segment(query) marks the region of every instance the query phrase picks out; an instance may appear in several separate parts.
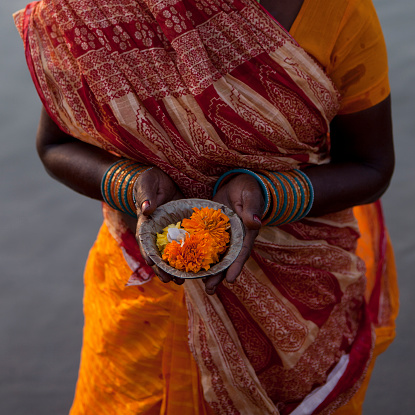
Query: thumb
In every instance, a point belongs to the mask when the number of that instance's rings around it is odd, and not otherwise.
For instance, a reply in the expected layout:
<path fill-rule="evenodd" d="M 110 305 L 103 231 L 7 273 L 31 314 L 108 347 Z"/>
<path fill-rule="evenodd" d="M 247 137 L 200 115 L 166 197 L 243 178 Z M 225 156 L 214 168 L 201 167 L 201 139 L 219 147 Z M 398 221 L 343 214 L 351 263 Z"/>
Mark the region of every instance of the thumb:
<path fill-rule="evenodd" d="M 148 216 L 152 214 L 155 210 L 157 208 L 157 204 L 155 196 L 153 199 L 151 196 L 147 196 L 149 197 L 143 201 L 145 202 L 142 202 L 140 207 L 141 211 L 144 216 Z"/>
<path fill-rule="evenodd" d="M 242 210 L 241 214 L 241 218 L 246 228 L 250 230 L 259 230 L 262 225 L 261 218 L 263 214 L 264 208 L 264 202 L 262 194 L 258 194 L 250 193 L 244 197 Z"/>
<path fill-rule="evenodd" d="M 152 214 L 158 206 L 157 199 L 157 191 L 158 187 L 157 178 L 151 177 L 150 173 L 146 175 L 143 174 L 143 175 L 139 177 L 135 185 L 135 192 L 136 206 L 141 212 L 144 216 L 148 216 Z"/>

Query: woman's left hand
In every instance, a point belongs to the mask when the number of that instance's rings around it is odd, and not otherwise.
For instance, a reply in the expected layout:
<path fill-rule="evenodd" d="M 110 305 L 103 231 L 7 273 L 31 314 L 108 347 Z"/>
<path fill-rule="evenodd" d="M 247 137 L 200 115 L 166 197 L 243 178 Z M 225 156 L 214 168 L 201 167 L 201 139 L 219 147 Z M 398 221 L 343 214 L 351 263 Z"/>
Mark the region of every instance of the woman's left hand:
<path fill-rule="evenodd" d="M 233 178 L 219 189 L 212 201 L 224 204 L 233 210 L 242 219 L 245 230 L 245 235 L 242 248 L 240 253 L 232 265 L 225 272 L 209 277 L 204 280 L 206 293 L 210 295 L 214 294 L 217 287 L 226 277 L 226 282 L 233 283 L 241 272 L 244 265 L 250 256 L 255 240 L 261 227 L 261 219 L 265 204 L 262 191 L 257 181 L 249 175 L 245 174 L 241 174 Z"/>

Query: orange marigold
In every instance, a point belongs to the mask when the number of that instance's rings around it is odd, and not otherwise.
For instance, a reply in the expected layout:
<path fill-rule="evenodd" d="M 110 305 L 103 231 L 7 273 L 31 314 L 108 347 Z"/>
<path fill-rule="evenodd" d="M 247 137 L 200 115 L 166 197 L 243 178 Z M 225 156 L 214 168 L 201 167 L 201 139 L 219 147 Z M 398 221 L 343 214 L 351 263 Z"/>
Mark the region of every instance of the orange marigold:
<path fill-rule="evenodd" d="M 222 254 L 226 249 L 230 239 L 230 235 L 228 231 L 230 227 L 229 218 L 220 210 L 216 210 L 212 208 L 205 207 L 201 209 L 197 208 L 193 208 L 194 212 L 190 219 L 183 219 L 182 223 L 182 227 L 191 234 L 201 233 L 199 234 L 208 234 L 212 239 L 218 254 Z"/>
<path fill-rule="evenodd" d="M 181 245 L 175 241 L 168 243 L 165 248 L 162 256 L 163 260 L 168 262 L 173 268 L 187 272 L 197 272 L 203 269 L 208 270 L 214 261 L 215 254 L 213 248 L 213 242 L 211 238 L 203 234 L 196 234 L 194 235 L 187 235 L 183 245 Z"/>

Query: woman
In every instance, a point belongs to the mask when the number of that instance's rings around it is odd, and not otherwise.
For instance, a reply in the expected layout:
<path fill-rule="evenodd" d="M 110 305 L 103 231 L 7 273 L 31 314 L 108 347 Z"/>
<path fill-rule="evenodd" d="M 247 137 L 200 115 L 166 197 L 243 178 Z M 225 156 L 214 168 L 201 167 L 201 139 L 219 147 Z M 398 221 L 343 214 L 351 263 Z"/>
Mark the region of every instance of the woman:
<path fill-rule="evenodd" d="M 378 204 L 355 208 L 358 224 L 350 208 L 375 202 L 388 187 L 394 164 L 386 56 L 381 31 L 371 1 L 296 0 L 291 2 L 211 0 L 132 1 L 128 0 L 42 0 L 15 15 L 24 42 L 29 68 L 44 106 L 37 137 L 39 154 L 49 174 L 78 192 L 103 201 L 105 221 L 88 260 L 85 275 L 85 325 L 81 367 L 72 413 L 123 414 L 234 414 L 359 414 L 374 358 L 392 341 L 397 305 L 393 263 Z M 242 218 L 246 232 L 242 252 L 226 273 L 200 281 L 173 280 L 142 255 L 133 236 L 137 228 L 159 205 L 184 197 L 212 198 L 231 207 Z M 134 208 L 138 219 L 126 214 Z M 213 197 L 214 183 L 221 184 Z M 289 30 L 296 42 L 282 28 Z"/>

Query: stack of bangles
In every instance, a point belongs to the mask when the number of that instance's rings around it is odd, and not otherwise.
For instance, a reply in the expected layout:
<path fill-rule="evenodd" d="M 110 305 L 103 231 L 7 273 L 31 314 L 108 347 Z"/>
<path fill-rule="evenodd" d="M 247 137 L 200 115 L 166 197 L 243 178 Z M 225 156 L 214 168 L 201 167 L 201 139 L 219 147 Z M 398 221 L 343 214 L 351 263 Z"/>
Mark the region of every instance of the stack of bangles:
<path fill-rule="evenodd" d="M 253 171 L 241 168 L 231 170 L 222 175 L 215 184 L 213 195 L 215 195 L 218 189 L 236 175 L 247 174 L 255 178 L 262 189 L 265 201 L 265 207 L 261 224 L 277 226 L 300 220 L 308 214 L 313 204 L 314 194 L 312 185 L 309 179 L 302 171 L 295 169 L 282 172 L 272 172 L 264 170 Z M 127 159 L 120 159 L 109 167 L 102 179 L 101 186 L 101 191 L 103 199 L 108 205 L 115 209 L 136 217 L 136 205 L 134 197 L 134 185 L 139 176 L 146 171 L 152 168 Z"/>
<path fill-rule="evenodd" d="M 136 205 L 134 195 L 134 185 L 139 176 L 146 171 L 151 169 L 152 167 L 142 165 L 129 159 L 120 159 L 109 167 L 102 179 L 101 184 L 101 191 L 103 199 L 108 205 L 117 210 L 121 211 L 130 215 L 130 216 L 137 217 L 136 210 Z"/>
<path fill-rule="evenodd" d="M 264 170 L 259 170 L 253 171 L 241 168 L 228 171 L 219 178 L 215 185 L 213 195 L 215 195 L 219 188 L 233 177 L 240 174 L 247 174 L 255 178 L 262 189 L 265 201 L 265 207 L 262 219 L 262 225 L 272 225 L 277 226 L 300 220 L 308 214 L 313 204 L 314 194 L 312 185 L 308 177 L 301 171 L 296 169 L 280 172 L 272 172 Z"/>

